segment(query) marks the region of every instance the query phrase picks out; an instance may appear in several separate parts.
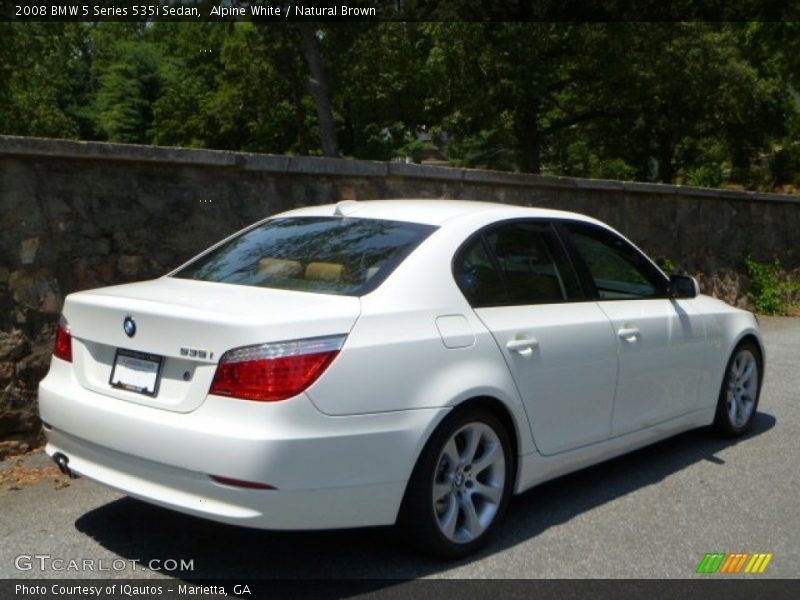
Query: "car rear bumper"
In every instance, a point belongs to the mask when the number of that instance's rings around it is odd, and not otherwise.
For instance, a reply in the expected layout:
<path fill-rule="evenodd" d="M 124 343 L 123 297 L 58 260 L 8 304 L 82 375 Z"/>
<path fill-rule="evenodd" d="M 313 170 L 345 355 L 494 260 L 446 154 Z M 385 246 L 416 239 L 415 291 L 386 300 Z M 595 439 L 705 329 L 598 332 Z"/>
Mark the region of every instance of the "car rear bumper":
<path fill-rule="evenodd" d="M 248 489 L 219 484 L 205 474 L 147 460 L 107 449 L 54 429 L 48 432 L 47 454 L 61 453 L 68 457 L 71 470 L 126 494 L 157 505 L 216 521 L 257 528 L 280 530 L 322 529 L 390 524 L 394 522 L 397 508 L 405 487 L 404 482 L 296 491 Z"/>
<path fill-rule="evenodd" d="M 429 409 L 337 417 L 324 416 L 304 395 L 282 402 L 258 403 L 211 396 L 192 413 L 177 413 L 123 401 L 84 389 L 75 380 L 69 365 L 56 359 L 39 389 L 40 413 L 46 425 L 48 455 L 60 453 L 68 457 L 70 469 L 137 498 L 180 511 L 223 522 L 268 529 L 323 529 L 391 524 L 395 521 L 405 487 L 422 444 L 447 409 Z M 254 489 L 220 484 L 211 475 L 271 485 L 276 489 Z"/>

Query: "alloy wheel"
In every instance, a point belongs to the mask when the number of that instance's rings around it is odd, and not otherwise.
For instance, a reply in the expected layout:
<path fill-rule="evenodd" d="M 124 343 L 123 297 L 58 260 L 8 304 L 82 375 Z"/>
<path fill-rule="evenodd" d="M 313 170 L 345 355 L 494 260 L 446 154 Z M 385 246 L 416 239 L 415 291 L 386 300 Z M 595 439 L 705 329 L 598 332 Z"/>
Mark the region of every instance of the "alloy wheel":
<path fill-rule="evenodd" d="M 503 446 L 496 432 L 485 423 L 471 422 L 458 429 L 448 440 L 441 451 L 434 474 L 432 501 L 437 525 L 444 536 L 453 543 L 468 543 L 479 537 L 493 522 L 503 497 L 506 484 L 506 459 Z"/>

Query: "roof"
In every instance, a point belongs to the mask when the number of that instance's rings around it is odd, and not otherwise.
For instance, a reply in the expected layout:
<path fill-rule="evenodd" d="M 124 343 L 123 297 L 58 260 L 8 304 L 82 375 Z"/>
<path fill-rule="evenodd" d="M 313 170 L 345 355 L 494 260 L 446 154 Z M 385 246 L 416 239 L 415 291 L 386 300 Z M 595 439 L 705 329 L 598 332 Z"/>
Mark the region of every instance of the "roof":
<path fill-rule="evenodd" d="M 548 209 L 487 202 L 437 199 L 396 199 L 392 200 L 344 201 L 339 203 L 307 207 L 284 212 L 279 216 L 327 216 L 340 215 L 421 223 L 439 226 L 448 221 L 461 217 L 478 213 L 484 213 L 493 220 L 511 218 L 567 218 L 590 221 L 595 220 L 576 213 Z"/>

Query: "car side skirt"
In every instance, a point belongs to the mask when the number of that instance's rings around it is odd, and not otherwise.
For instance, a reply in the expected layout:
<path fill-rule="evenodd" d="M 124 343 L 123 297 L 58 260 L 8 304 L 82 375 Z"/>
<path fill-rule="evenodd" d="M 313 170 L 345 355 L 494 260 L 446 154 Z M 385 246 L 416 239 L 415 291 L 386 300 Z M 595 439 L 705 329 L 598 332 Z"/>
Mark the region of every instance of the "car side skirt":
<path fill-rule="evenodd" d="M 632 432 L 556 455 L 544 456 L 538 453 L 531 453 L 519 457 L 519 473 L 515 493 L 521 493 L 532 487 L 571 472 L 603 462 L 635 450 L 655 443 L 689 430 L 709 425 L 714 421 L 715 406 L 700 409 L 650 427 Z"/>

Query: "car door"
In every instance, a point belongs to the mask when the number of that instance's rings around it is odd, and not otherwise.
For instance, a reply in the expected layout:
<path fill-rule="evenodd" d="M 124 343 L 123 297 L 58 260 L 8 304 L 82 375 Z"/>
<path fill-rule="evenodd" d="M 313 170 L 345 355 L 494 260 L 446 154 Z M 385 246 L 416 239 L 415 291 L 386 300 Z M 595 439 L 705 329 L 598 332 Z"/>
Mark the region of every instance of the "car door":
<path fill-rule="evenodd" d="M 488 228 L 467 242 L 454 260 L 454 275 L 460 287 L 482 321 L 493 335 L 512 374 L 524 403 L 536 445 L 542 454 L 553 454 L 607 439 L 611 432 L 611 418 L 617 371 L 616 342 L 607 317 L 592 299 L 587 299 L 562 243 L 551 223 L 539 221 L 513 221 Z"/>
<path fill-rule="evenodd" d="M 702 370 L 705 339 L 704 324 L 691 299 L 673 299 L 668 296 L 668 281 L 647 257 L 626 240 L 609 229 L 588 223 L 572 222 L 565 225 L 572 249 L 581 257 L 577 262 L 595 289 L 599 307 L 608 317 L 615 333 L 619 363 L 619 372 L 612 421 L 612 437 L 656 424 L 689 412 L 694 408 Z"/>

